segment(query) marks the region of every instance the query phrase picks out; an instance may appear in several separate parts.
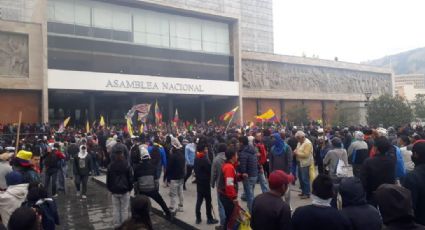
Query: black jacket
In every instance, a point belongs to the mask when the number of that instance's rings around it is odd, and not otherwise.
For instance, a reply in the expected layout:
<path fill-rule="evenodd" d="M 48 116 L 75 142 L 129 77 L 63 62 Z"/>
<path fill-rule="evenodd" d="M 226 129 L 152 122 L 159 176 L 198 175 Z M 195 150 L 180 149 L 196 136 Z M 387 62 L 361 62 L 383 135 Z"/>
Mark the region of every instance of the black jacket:
<path fill-rule="evenodd" d="M 137 193 L 146 192 L 158 191 L 159 189 L 158 177 L 157 170 L 156 166 L 153 164 L 152 160 L 144 160 L 134 165 L 134 179 L 135 185 L 134 185 L 136 194 Z"/>
<path fill-rule="evenodd" d="M 179 180 L 184 178 L 186 169 L 185 161 L 185 157 L 183 148 L 178 149 L 174 148 L 172 148 L 169 158 L 168 164 L 167 167 L 167 179 L 170 180 Z"/>
<path fill-rule="evenodd" d="M 203 157 L 196 156 L 194 162 L 194 169 L 197 180 L 197 184 L 204 186 L 208 186 L 209 187 L 211 176 L 211 164 L 208 157 L 206 156 L 201 156 Z"/>
<path fill-rule="evenodd" d="M 107 187 L 110 192 L 114 194 L 123 194 L 129 192 L 133 189 L 133 176 L 131 167 L 128 164 L 125 160 L 116 160 L 110 164 L 108 168 L 106 181 Z"/>
<path fill-rule="evenodd" d="M 357 178 L 353 177 L 351 178 L 347 178 L 342 180 L 339 187 L 339 192 L 342 198 L 342 207 L 341 214 L 345 216 L 350 222 L 352 230 L 361 230 L 365 229 L 372 230 L 380 230 L 382 227 L 382 220 L 379 211 L 374 207 L 368 204 L 366 199 L 366 195 L 360 180 Z"/>
<path fill-rule="evenodd" d="M 254 147 L 250 145 L 244 146 L 239 155 L 239 163 L 238 171 L 243 174 L 244 173 L 248 174 L 249 177 L 254 177 L 258 176 L 258 160 Z"/>
<path fill-rule="evenodd" d="M 395 168 L 396 162 L 395 158 L 387 156 L 381 154 L 377 154 L 376 156 L 372 158 L 366 159 L 362 166 L 360 177 L 361 180 L 366 192 L 367 200 L 371 203 L 375 205 L 373 197 L 373 193 L 380 185 L 385 184 L 395 184 Z"/>
<path fill-rule="evenodd" d="M 415 220 L 420 224 L 425 225 L 425 164 L 423 164 L 415 167 L 413 171 L 406 175 L 402 183 L 404 187 L 405 187 L 411 191 L 413 207 L 415 215 Z"/>

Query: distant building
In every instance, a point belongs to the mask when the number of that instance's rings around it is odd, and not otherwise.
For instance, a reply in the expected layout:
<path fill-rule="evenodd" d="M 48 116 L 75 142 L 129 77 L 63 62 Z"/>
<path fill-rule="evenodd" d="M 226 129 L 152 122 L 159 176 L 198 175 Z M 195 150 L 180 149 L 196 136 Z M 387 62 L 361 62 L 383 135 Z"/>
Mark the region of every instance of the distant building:
<path fill-rule="evenodd" d="M 344 62 L 278 55 L 273 54 L 273 0 L 78 0 L 1 0 L 0 6 L 0 100 L 2 107 L 0 123 L 17 122 L 17 111 L 24 111 L 23 122 L 46 122 L 57 123 L 70 116 L 73 124 L 84 124 L 87 120 L 91 122 L 103 115 L 109 123 L 123 122 L 124 115 L 132 105 L 158 101 L 166 121 L 170 121 L 177 107 L 182 120 L 205 122 L 237 106 L 241 107 L 235 120 L 242 122 L 254 120 L 254 116 L 272 108 L 279 118 L 285 119 L 287 112 L 298 106 L 307 106 L 311 120 L 321 120 L 329 124 L 334 118 L 336 104 L 347 103 L 354 109 L 359 123 L 365 123 L 365 92 L 371 92 L 373 97 L 393 92 L 392 73 L 386 69 Z"/>
<path fill-rule="evenodd" d="M 403 97 L 407 100 L 412 102 L 415 98 L 417 94 L 425 94 L 425 74 L 404 74 L 402 75 L 396 75 L 394 76 L 395 82 L 395 90 L 396 94 Z"/>

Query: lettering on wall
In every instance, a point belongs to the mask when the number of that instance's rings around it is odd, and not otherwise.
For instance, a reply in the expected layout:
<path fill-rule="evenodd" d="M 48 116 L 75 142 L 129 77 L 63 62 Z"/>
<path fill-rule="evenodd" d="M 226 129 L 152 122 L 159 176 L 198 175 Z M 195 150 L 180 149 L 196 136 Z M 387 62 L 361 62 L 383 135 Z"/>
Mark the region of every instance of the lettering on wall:
<path fill-rule="evenodd" d="M 181 92 L 200 93 L 204 92 L 202 85 L 198 84 L 177 83 L 163 82 L 158 83 L 149 81 L 121 80 L 111 80 L 109 79 L 106 84 L 105 88 L 137 89 L 155 90 L 162 91 Z"/>

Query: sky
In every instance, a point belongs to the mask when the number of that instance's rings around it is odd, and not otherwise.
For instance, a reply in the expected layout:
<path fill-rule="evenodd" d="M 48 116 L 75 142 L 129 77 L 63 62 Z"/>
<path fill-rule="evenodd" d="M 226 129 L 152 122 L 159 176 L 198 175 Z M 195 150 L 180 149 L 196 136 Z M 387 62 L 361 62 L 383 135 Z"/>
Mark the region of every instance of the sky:
<path fill-rule="evenodd" d="M 382 57 L 420 47 L 425 47 L 425 0 L 273 0 L 274 32 L 274 53 L 298 56 L 306 55 L 307 57 L 318 56 L 322 59 L 333 59 L 338 56 L 338 60 L 357 63 Z"/>

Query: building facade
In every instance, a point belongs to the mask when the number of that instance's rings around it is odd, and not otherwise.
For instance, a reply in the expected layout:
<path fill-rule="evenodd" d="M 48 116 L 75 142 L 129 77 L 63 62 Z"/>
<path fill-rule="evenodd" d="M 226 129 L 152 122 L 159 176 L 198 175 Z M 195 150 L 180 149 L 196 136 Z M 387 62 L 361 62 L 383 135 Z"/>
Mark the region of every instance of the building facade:
<path fill-rule="evenodd" d="M 24 122 L 49 121 L 55 124 L 70 115 L 75 124 L 83 124 L 88 120 L 92 121 L 103 115 L 110 123 L 123 122 L 123 116 L 134 104 L 158 102 L 164 115 L 164 120 L 171 120 L 175 110 L 179 110 L 181 119 L 204 121 L 215 118 L 236 106 L 241 106 L 236 119 L 242 122 L 254 120 L 254 116 L 272 107 L 280 118 L 285 118 L 286 112 L 299 105 L 308 107 L 310 118 L 331 122 L 337 104 L 344 101 L 359 112 L 358 117 L 364 117 L 363 110 L 364 93 L 371 91 L 375 97 L 393 91 L 392 74 L 386 70 L 356 64 L 277 55 L 273 55 L 273 29 L 272 0 L 69 0 L 6 0 L 1 2 L 0 41 L 0 58 L 4 60 L 0 67 L 0 99 L 6 103 L 8 109 L 0 117 L 2 123 L 16 122 L 16 111 L 24 110 Z"/>
<path fill-rule="evenodd" d="M 400 96 L 405 98 L 406 100 L 411 101 L 415 100 L 416 95 L 421 94 L 425 94 L 425 74 L 404 74 L 402 75 L 396 75 L 394 76 L 395 80 L 395 90 L 396 94 Z"/>

